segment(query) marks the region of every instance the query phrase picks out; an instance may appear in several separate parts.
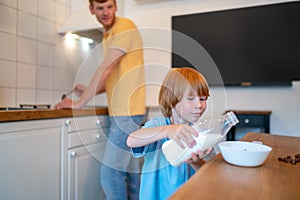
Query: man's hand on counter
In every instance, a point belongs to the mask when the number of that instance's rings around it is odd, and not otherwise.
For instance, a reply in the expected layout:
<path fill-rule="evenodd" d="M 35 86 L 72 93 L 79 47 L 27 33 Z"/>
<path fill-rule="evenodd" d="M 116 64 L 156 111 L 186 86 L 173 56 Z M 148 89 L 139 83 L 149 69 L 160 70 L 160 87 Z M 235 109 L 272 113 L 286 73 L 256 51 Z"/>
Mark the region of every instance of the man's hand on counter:
<path fill-rule="evenodd" d="M 54 109 L 58 110 L 63 109 L 80 109 L 81 107 L 78 102 L 79 101 L 73 101 L 73 100 L 69 98 L 65 98 L 54 106 Z"/>

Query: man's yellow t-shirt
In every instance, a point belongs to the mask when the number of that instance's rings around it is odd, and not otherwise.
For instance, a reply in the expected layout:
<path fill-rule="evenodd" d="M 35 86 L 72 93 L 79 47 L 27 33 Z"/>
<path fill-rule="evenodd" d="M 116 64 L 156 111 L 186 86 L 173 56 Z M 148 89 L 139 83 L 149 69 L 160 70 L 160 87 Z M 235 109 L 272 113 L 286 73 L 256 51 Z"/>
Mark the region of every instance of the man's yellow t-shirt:
<path fill-rule="evenodd" d="M 126 116 L 141 115 L 145 114 L 145 83 L 144 70 L 143 47 L 142 39 L 138 30 L 134 23 L 130 20 L 126 18 L 121 18 L 117 17 L 114 25 L 109 31 L 104 33 L 103 44 L 105 54 L 108 52 L 109 48 L 114 48 L 119 49 L 125 52 L 118 65 L 114 67 L 112 73 L 105 82 L 105 86 L 108 102 L 108 110 L 110 116 Z"/>

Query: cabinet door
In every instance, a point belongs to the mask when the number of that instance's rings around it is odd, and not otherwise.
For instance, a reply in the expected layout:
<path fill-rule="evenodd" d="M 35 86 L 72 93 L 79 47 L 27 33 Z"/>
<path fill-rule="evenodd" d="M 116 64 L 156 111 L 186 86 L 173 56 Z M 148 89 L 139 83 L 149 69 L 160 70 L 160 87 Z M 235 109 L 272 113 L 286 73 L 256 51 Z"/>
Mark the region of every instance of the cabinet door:
<path fill-rule="evenodd" d="M 101 163 L 97 156 L 103 151 L 104 143 L 98 143 L 96 144 L 88 145 L 81 147 L 72 149 L 68 151 L 69 158 L 68 159 L 68 200 L 101 200 L 106 198 L 102 190 L 100 182 L 100 169 Z"/>
<path fill-rule="evenodd" d="M 54 200 L 59 199 L 60 190 L 59 185 L 60 180 L 59 176 L 60 172 L 60 128 L 50 128 L 49 126 L 45 129 L 41 128 L 32 130 L 26 130 L 26 128 L 31 127 L 30 123 L 23 122 L 9 124 L 18 130 L 21 126 L 25 129 L 14 132 L 0 133 L 0 199 L 6 200 L 33 200 L 37 199 L 50 200 Z M 36 125 L 39 122 L 35 122 Z"/>

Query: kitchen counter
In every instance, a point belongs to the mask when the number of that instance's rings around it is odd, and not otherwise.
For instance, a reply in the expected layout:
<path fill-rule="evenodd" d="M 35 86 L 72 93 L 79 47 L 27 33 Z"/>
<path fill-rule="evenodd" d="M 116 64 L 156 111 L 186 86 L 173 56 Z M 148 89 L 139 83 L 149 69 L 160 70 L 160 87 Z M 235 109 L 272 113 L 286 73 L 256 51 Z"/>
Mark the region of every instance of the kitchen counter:
<path fill-rule="evenodd" d="M 294 137 L 260 133 L 248 133 L 240 140 L 247 141 L 261 141 L 266 145 L 272 147 L 272 151 L 264 164 L 258 167 L 241 167 L 229 164 L 224 160 L 221 154 L 216 155 L 213 159 L 206 163 L 202 168 L 198 170 L 196 174 L 175 193 L 170 199 L 174 200 L 179 199 L 228 199 L 232 200 L 247 199 L 251 200 L 254 199 L 261 200 L 265 199 L 278 200 L 286 199 L 293 200 L 300 199 L 299 187 L 300 175 L 300 163 L 294 164 L 286 163 L 278 160 L 278 157 L 285 157 L 290 154 L 294 159 L 294 155 L 300 153 L 300 137 Z"/>
<path fill-rule="evenodd" d="M 77 116 L 101 115 L 107 115 L 108 111 L 106 107 L 98 107 L 96 108 L 86 108 L 75 110 L 67 109 L 63 110 L 45 109 L 20 110 L 6 110 L 0 111 L 0 123 L 3 122 L 9 122 L 20 121 L 31 120 L 50 119 L 61 118 Z"/>

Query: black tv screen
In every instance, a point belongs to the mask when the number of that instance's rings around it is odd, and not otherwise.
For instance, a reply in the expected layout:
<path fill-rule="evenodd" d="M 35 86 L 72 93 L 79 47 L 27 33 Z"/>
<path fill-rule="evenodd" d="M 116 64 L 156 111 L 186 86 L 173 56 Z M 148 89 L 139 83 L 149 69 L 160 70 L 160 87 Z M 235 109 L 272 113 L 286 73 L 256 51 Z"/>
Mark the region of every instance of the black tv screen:
<path fill-rule="evenodd" d="M 210 66 L 205 66 L 206 64 L 201 61 L 202 57 L 197 55 L 198 51 L 194 49 L 187 43 L 187 45 L 176 36 L 179 32 L 184 34 L 191 38 L 205 49 L 217 67 L 225 86 L 256 85 L 291 85 L 292 80 L 300 80 L 300 1 L 296 2 L 280 3 L 275 4 L 233 9 L 177 16 L 172 16 L 172 58 L 172 67 L 184 67 L 188 66 L 196 68 L 209 78 L 208 82 L 212 85 L 218 85 L 219 81 L 214 80 L 215 74 L 211 74 Z M 185 55 L 194 54 L 194 59 L 187 56 L 182 56 L 179 52 L 185 52 Z"/>

